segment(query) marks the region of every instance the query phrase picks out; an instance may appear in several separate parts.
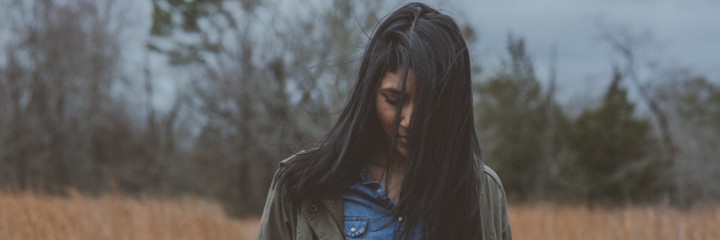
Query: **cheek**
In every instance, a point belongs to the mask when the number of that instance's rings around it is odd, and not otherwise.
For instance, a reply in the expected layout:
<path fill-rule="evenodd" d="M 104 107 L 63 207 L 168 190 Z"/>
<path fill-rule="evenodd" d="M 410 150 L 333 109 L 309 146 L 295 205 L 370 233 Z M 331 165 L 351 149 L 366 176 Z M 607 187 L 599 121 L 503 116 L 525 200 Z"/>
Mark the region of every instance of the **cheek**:
<path fill-rule="evenodd" d="M 376 100 L 376 108 L 379 121 L 385 133 L 389 135 L 391 130 L 395 111 L 395 107 L 389 104 L 384 101 L 383 97 L 378 97 Z"/>

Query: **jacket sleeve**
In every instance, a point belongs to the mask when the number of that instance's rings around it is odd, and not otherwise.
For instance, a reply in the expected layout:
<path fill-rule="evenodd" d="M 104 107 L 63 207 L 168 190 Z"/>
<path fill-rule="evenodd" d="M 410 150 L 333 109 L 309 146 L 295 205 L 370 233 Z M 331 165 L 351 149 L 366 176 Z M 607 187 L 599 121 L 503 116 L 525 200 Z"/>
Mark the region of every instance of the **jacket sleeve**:
<path fill-rule="evenodd" d="M 500 193 L 501 198 L 498 202 L 498 206 L 495 208 L 496 210 L 495 216 L 499 219 L 498 224 L 501 230 L 498 234 L 502 240 L 512 240 L 511 227 L 510 229 L 509 219 L 507 211 L 507 206 L 505 194 L 504 190 L 501 186 L 501 195 Z"/>
<path fill-rule="evenodd" d="M 483 220 L 483 228 L 486 230 L 484 239 L 493 239 L 511 240 L 512 237 L 507 210 L 507 203 L 504 189 L 500 179 L 494 171 L 487 166 L 484 167 L 485 178 L 483 182 L 483 200 L 486 202 L 482 205 L 483 211 Z"/>
<path fill-rule="evenodd" d="M 292 204 L 282 196 L 282 191 L 276 188 L 278 180 L 283 171 L 282 167 L 275 174 L 269 190 L 260 225 L 258 234 L 256 239 L 261 240 L 290 239 L 294 239 L 296 222 L 294 217 Z"/>

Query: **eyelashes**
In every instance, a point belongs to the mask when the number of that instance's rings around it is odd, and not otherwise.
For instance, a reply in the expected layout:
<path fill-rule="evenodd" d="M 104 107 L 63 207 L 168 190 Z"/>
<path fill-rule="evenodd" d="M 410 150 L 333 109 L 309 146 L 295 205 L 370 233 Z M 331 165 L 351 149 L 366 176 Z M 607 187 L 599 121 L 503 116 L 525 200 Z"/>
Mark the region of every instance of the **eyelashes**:
<path fill-rule="evenodd" d="M 391 99 L 387 97 L 385 97 L 385 102 L 389 104 L 394 106 L 395 105 L 398 103 L 399 99 Z"/>

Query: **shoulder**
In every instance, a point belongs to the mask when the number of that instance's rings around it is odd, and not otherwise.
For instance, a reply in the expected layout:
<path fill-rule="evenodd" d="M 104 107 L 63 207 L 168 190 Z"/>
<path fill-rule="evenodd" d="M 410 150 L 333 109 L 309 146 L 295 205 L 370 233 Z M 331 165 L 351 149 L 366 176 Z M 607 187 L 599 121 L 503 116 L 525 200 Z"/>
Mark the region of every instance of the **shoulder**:
<path fill-rule="evenodd" d="M 279 169 L 281 170 L 283 169 L 290 164 L 295 160 L 301 155 L 309 153 L 318 148 L 311 148 L 313 149 L 306 150 L 302 150 L 283 160 L 279 162 Z"/>
<path fill-rule="evenodd" d="M 484 164 L 483 165 L 483 174 L 484 178 L 491 181 L 490 185 L 491 184 L 492 184 L 501 189 L 503 188 L 502 183 L 500 179 L 496 173 L 488 166 Z"/>
<path fill-rule="evenodd" d="M 483 195 L 485 202 L 494 206 L 502 202 L 503 204 L 505 201 L 505 194 L 502 183 L 500 179 L 496 173 L 488 166 L 483 164 L 483 169 L 481 178 L 481 182 Z"/>
<path fill-rule="evenodd" d="M 293 155 L 279 162 L 279 170 L 283 170 L 289 163 L 292 160 L 297 157 L 297 154 L 293 154 Z"/>
<path fill-rule="evenodd" d="M 497 174 L 489 167 L 483 164 L 482 190 L 481 211 L 483 215 L 483 230 L 486 235 L 486 239 L 502 239 L 507 240 L 512 238 L 507 211 L 507 206 L 505 194 L 501 181 Z"/>
<path fill-rule="evenodd" d="M 297 172 L 299 168 L 303 168 L 303 165 L 308 162 L 303 160 L 303 159 L 307 160 L 307 155 L 313 152 L 316 148 L 308 150 L 302 150 L 286 158 L 279 162 L 277 171 L 273 177 L 271 185 L 272 188 L 279 186 L 283 187 L 288 180 L 288 178 L 292 178 Z"/>

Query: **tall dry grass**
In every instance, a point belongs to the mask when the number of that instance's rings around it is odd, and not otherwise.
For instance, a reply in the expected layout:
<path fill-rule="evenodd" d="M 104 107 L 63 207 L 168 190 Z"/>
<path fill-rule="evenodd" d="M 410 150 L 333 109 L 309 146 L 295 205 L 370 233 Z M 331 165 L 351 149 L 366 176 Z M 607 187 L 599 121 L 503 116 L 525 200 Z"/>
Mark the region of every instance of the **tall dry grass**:
<path fill-rule="evenodd" d="M 118 195 L 109 195 L 95 198 L 83 196 L 71 190 L 69 197 L 45 197 L 27 192 L 12 194 L 0 193 L 0 240 L 29 239 L 90 239 L 127 240 L 198 239 L 232 239 L 236 240 L 254 239 L 260 219 L 236 220 L 227 218 L 218 205 L 192 198 L 176 199 L 148 198 L 141 201 L 129 199 Z M 556 240 L 661 239 L 693 240 L 700 239 L 720 239 L 720 205 L 701 207 L 688 211 L 683 211 L 663 206 L 632 207 L 621 209 L 588 208 L 580 206 L 560 206 L 552 204 L 510 205 L 509 213 L 514 239 Z"/>
<path fill-rule="evenodd" d="M 44 197 L 29 192 L 9 194 L 0 192 L 0 239 L 5 240 L 94 240 L 98 239 L 115 240 L 194 240 L 211 239 L 216 240 L 231 239 L 235 240 L 254 239 L 259 223 L 257 219 L 240 221 L 227 218 L 220 206 L 193 198 L 175 199 L 164 199 L 150 198 L 138 201 L 111 194 L 95 198 L 83 196 L 72 190 L 68 197 Z"/>
<path fill-rule="evenodd" d="M 514 239 L 557 240 L 573 239 L 594 240 L 646 239 L 651 240 L 705 240 L 720 239 L 720 205 L 706 206 L 687 211 L 679 210 L 665 206 L 639 206 L 613 209 L 601 208 L 590 209 L 586 207 L 578 206 L 573 207 L 550 204 L 538 204 L 529 206 L 512 205 L 508 210 Z"/>

